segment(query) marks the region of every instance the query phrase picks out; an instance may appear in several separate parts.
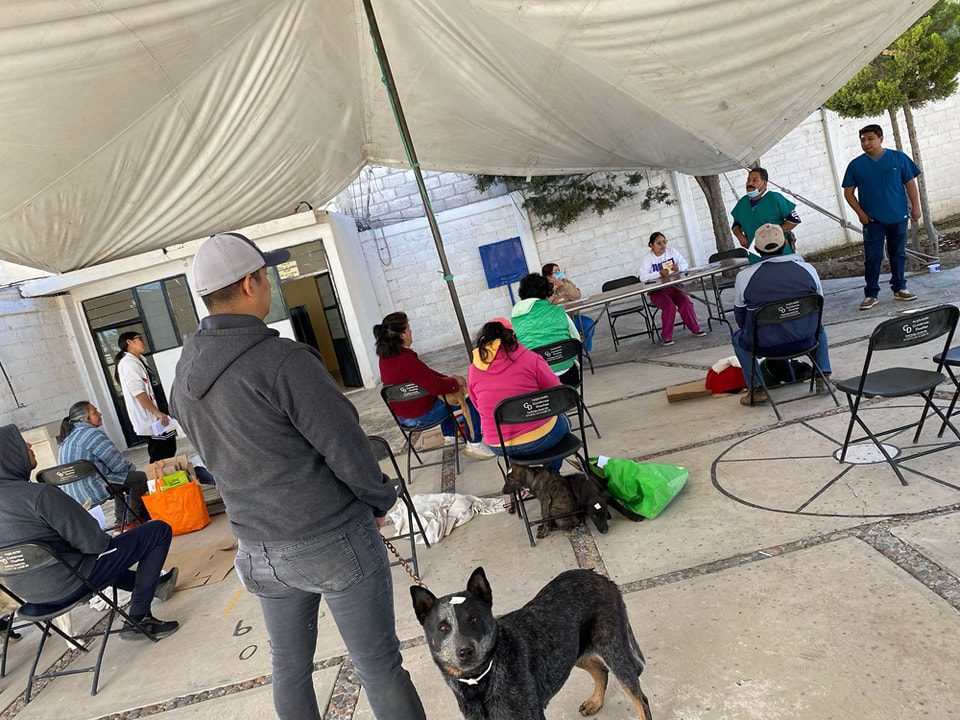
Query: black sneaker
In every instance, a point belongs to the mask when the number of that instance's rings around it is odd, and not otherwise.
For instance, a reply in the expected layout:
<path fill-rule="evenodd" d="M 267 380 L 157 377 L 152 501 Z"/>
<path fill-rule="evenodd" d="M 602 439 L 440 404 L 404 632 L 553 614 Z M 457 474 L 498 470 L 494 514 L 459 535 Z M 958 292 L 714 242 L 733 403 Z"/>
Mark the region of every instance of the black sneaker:
<path fill-rule="evenodd" d="M 154 593 L 154 599 L 164 602 L 170 598 L 174 592 L 178 577 L 178 567 L 173 567 L 167 572 L 161 575 L 158 579 L 158 583 Z"/>
<path fill-rule="evenodd" d="M 157 639 L 163 638 L 173 634 L 179 629 L 179 623 L 176 621 L 163 621 L 156 618 L 148 613 L 143 619 L 139 620 L 139 625 Z M 129 640 L 145 640 L 149 639 L 134 625 L 124 620 L 123 626 L 119 634 L 122 639 Z"/>

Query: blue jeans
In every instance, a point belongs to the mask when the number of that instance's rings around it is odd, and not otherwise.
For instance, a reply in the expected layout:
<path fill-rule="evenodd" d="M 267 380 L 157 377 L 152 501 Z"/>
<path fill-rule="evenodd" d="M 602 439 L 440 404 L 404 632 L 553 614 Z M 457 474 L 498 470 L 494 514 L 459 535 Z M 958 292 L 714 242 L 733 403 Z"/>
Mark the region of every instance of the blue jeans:
<path fill-rule="evenodd" d="M 752 387 L 750 370 L 751 356 L 751 350 L 742 348 L 739 342 L 742 330 L 738 329 L 732 335 L 733 348 L 740 363 L 744 377 L 745 383 L 753 388 L 759 388 L 763 386 L 759 363 L 755 364 Z M 826 331 L 821 327 L 818 336 L 818 347 L 813 357 L 823 373 L 827 374 L 831 373 Z"/>
<path fill-rule="evenodd" d="M 449 417 L 449 411 L 460 409 L 459 405 L 447 405 L 442 398 L 437 398 L 433 407 L 429 412 L 417 418 L 398 418 L 401 425 L 405 428 L 417 429 L 434 426 L 440 420 L 441 431 L 444 436 L 453 437 L 456 433 L 455 421 Z M 467 402 L 467 408 L 470 413 L 473 426 L 476 437 L 467 438 L 471 442 L 482 442 L 482 436 L 480 416 L 468 397 Z M 465 431 L 469 434 L 469 428 Z"/>
<path fill-rule="evenodd" d="M 544 436 L 531 442 L 507 446 L 507 455 L 511 457 L 521 457 L 533 455 L 543 452 L 554 446 L 570 432 L 570 424 L 565 415 L 559 415 L 553 428 Z M 563 457 L 550 463 L 547 467 L 558 472 L 562 467 Z M 502 457 L 503 453 L 500 444 L 490 445 L 490 449 L 496 454 Z"/>
<path fill-rule="evenodd" d="M 324 597 L 378 720 L 424 720 L 425 716 L 420 698 L 402 662 L 396 631 L 391 573 L 384 544 L 371 512 L 354 518 L 309 540 L 256 542 L 240 539 L 235 568 L 245 588 L 259 597 L 269 638 L 272 656 L 274 706 L 280 720 L 320 720 L 321 716 L 312 680 L 320 600 Z"/>
<path fill-rule="evenodd" d="M 879 280 L 885 245 L 890 266 L 891 274 L 890 284 L 894 293 L 906 289 L 905 272 L 905 254 L 908 236 L 908 224 L 906 220 L 898 223 L 887 224 L 874 220 L 863 226 L 865 261 L 865 297 L 877 298 L 879 294 Z"/>
<path fill-rule="evenodd" d="M 592 351 L 592 342 L 596 323 L 592 318 L 582 315 L 574 315 L 572 319 L 574 324 L 580 332 L 583 338 L 583 347 L 588 352 Z"/>

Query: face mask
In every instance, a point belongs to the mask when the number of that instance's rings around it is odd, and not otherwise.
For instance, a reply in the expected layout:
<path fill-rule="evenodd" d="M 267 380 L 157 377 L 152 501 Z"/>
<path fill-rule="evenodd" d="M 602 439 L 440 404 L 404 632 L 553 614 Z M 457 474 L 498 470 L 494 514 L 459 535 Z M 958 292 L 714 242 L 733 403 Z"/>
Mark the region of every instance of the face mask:
<path fill-rule="evenodd" d="M 565 279 L 564 278 L 564 273 L 561 271 L 556 271 L 553 275 L 553 277 L 559 280 Z"/>
<path fill-rule="evenodd" d="M 757 197 L 761 194 L 759 190 L 748 190 L 746 193 L 747 197 L 751 198 L 752 199 Z"/>

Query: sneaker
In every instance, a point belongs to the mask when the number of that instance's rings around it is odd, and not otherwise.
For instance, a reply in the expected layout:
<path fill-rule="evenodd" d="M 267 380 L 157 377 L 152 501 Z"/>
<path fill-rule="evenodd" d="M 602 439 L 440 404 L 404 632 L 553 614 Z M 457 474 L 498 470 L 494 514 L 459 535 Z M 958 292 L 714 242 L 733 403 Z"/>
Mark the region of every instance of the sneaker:
<path fill-rule="evenodd" d="M 871 297 L 865 297 L 859 306 L 859 310 L 863 311 L 871 309 L 876 306 L 879 302 L 877 298 Z"/>
<path fill-rule="evenodd" d="M 454 436 L 449 436 L 443 435 L 443 446 L 450 446 L 454 445 L 456 440 Z"/>
<path fill-rule="evenodd" d="M 745 392 L 742 396 L 740 400 L 741 405 L 747 406 L 751 406 L 751 396 L 752 398 L 752 404 L 757 405 L 767 402 L 768 398 L 767 392 L 762 389 L 756 389 L 754 390 Z"/>
<path fill-rule="evenodd" d="M 157 639 L 163 638 L 173 634 L 179 629 L 179 623 L 176 621 L 163 621 L 151 616 L 153 615 L 149 613 L 138 621 L 143 628 Z M 148 640 L 149 638 L 143 634 L 140 629 L 125 620 L 119 634 L 122 639 L 129 640 Z"/>
<path fill-rule="evenodd" d="M 670 340 L 663 340 L 661 341 L 661 345 L 666 346 L 670 346 L 674 344 L 674 342 L 671 338 Z"/>
<path fill-rule="evenodd" d="M 162 603 L 170 599 L 175 590 L 179 572 L 177 567 L 173 567 L 167 572 L 160 576 L 154 594 L 154 598 Z"/>
<path fill-rule="evenodd" d="M 134 519 L 127 522 L 121 527 L 118 522 L 114 527 L 114 535 L 119 535 L 124 532 L 131 530 L 145 523 L 138 519 L 134 518 Z"/>
<path fill-rule="evenodd" d="M 467 442 L 463 453 L 468 457 L 480 460 L 486 460 L 495 457 L 495 455 L 484 443 L 480 442 L 475 443 Z"/>
<path fill-rule="evenodd" d="M 12 616 L 8 619 L 0 619 L 0 637 L 7 633 L 9 627 L 9 637 L 10 641 L 17 641 L 21 639 L 21 634 L 13 630 L 11 626 L 14 622 Z"/>
<path fill-rule="evenodd" d="M 917 299 L 917 295 L 905 289 L 903 289 L 894 293 L 894 299 L 898 301 L 913 301 Z"/>
<path fill-rule="evenodd" d="M 821 378 L 818 374 L 815 378 L 815 389 L 817 394 L 822 394 L 827 391 L 828 386 L 830 382 L 830 373 L 824 373 L 824 378 Z"/>
<path fill-rule="evenodd" d="M 707 331 L 699 330 L 701 331 L 695 332 L 693 333 L 695 337 L 703 337 L 707 335 Z"/>

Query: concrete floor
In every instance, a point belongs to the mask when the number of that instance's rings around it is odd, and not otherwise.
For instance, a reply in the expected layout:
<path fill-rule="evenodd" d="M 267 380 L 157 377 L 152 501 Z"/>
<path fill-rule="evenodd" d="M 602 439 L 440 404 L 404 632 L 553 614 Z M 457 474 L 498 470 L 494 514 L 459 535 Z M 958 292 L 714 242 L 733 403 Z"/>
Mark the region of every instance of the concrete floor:
<path fill-rule="evenodd" d="M 423 579 L 438 595 L 461 589 L 474 566 L 483 565 L 491 581 L 498 614 L 520 607 L 547 581 L 566 568 L 593 567 L 611 577 L 622 588 L 635 632 L 649 661 L 643 682 L 657 720 L 793 720 L 797 718 L 956 718 L 960 697 L 960 492 L 959 447 L 911 461 L 905 488 L 885 464 L 842 465 L 833 457 L 850 416 L 822 395 L 784 404 L 782 424 L 768 407 L 743 408 L 735 396 L 667 404 L 663 387 L 700 378 L 715 361 L 732 353 L 723 328 L 700 340 L 678 329 L 675 346 L 664 348 L 635 337 L 614 353 L 605 324 L 599 327 L 594 352 L 595 374 L 586 376 L 586 397 L 603 436 L 588 435 L 589 452 L 674 463 L 690 469 L 688 486 L 656 520 L 634 523 L 617 516 L 606 536 L 588 526 L 568 535 L 555 532 L 531 549 L 516 517 L 504 513 L 476 518 L 432 548 L 418 551 Z M 89 697 L 89 675 L 58 678 L 45 685 L 25 709 L 18 702 L 37 635 L 29 630 L 11 652 L 8 677 L 0 681 L 0 716 L 31 720 L 155 717 L 161 720 L 271 717 L 269 652 L 258 604 L 230 574 L 222 583 L 179 592 L 155 613 L 182 621 L 181 632 L 154 645 L 110 639 L 98 696 Z M 858 313 L 861 280 L 825 282 L 827 327 L 835 378 L 859 373 L 871 329 L 905 307 L 885 294 L 875 311 Z M 330 616 L 320 616 L 315 684 L 327 719 L 373 718 Z M 410 605 L 407 574 L 394 568 L 397 625 L 406 661 L 432 720 L 458 717 L 453 697 L 430 658 Z M 494 462 L 463 459 L 460 476 L 438 467 L 416 472 L 410 489 L 414 494 L 450 488 L 474 495 L 496 496 L 503 482 Z M 383 434 L 398 448 L 400 438 L 375 390 L 350 393 L 368 432 Z M 925 301 L 956 302 L 960 297 L 959 270 L 910 278 L 910 287 Z M 548 719 L 573 718 L 592 685 L 586 673 L 576 670 L 546 711 Z M 914 399 L 871 402 L 863 417 L 878 428 L 900 424 L 920 413 Z M 908 352 L 879 355 L 878 368 L 900 364 L 929 367 L 934 347 L 920 346 Z M 222 517 L 205 530 L 175 540 L 175 550 L 216 541 L 230 532 Z M 598 718 L 634 718 L 631 705 L 613 683 Z M 460 347 L 427 356 L 437 369 L 463 374 L 466 354 Z M 938 423 L 932 423 L 920 438 L 920 446 L 935 446 Z M 912 438 L 900 433 L 887 441 L 909 454 Z M 58 641 L 44 654 L 43 665 L 56 661 L 64 646 Z M 804 395 L 803 387 L 775 389 L 778 399 Z M 77 623 L 96 620 L 91 611 Z M 952 391 L 944 385 L 941 404 Z"/>

